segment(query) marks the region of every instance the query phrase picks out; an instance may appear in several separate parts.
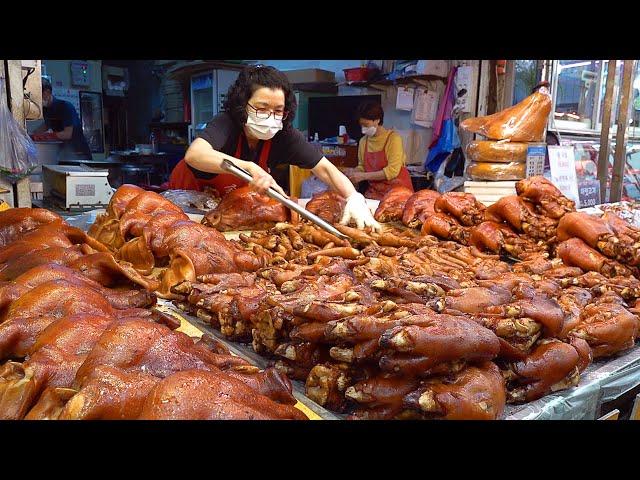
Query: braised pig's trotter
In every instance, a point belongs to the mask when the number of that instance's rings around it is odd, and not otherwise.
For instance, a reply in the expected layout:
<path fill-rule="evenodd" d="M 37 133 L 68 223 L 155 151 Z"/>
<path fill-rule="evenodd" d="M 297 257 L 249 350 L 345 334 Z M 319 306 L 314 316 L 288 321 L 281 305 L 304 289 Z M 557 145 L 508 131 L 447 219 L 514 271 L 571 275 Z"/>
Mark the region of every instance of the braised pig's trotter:
<path fill-rule="evenodd" d="M 161 381 L 152 388 L 142 407 L 139 418 L 149 420 L 171 419 L 178 420 L 305 420 L 308 419 L 302 412 L 291 406 L 279 404 L 266 397 L 256 397 L 255 391 L 243 383 L 224 374 L 197 370 L 186 370 L 174 374 Z"/>
<path fill-rule="evenodd" d="M 403 186 L 397 186 L 388 191 L 384 196 L 375 212 L 374 217 L 378 222 L 386 223 L 387 222 L 401 221 L 406 202 L 412 196 L 414 192 L 410 189 Z"/>
<path fill-rule="evenodd" d="M 419 412 L 427 418 L 478 420 L 495 420 L 502 414 L 505 404 L 505 398 L 504 381 L 497 366 L 491 362 L 484 362 L 476 366 L 470 366 L 451 377 L 443 377 L 426 380 L 422 386 L 405 397 L 404 402 L 405 407 Z"/>
<path fill-rule="evenodd" d="M 248 185 L 234 190 L 225 196 L 217 207 L 206 214 L 202 220 L 203 224 L 221 231 L 242 230 L 249 228 L 258 230 L 269 228 L 280 222 L 285 222 L 288 218 L 288 211 L 285 206 L 265 195 L 257 192 Z"/>
<path fill-rule="evenodd" d="M 575 203 L 566 197 L 548 180 L 541 176 L 534 176 L 516 182 L 516 191 L 519 196 L 524 199 L 535 203 L 538 213 L 545 214 L 554 219 L 559 219 L 566 214 L 575 211 Z"/>
<path fill-rule="evenodd" d="M 306 209 L 329 223 L 337 223 L 341 220 L 346 203 L 346 199 L 345 199 L 337 193 L 329 190 L 315 194 L 306 205 Z"/>
<path fill-rule="evenodd" d="M 580 366 L 585 366 L 581 356 L 573 345 L 553 339 L 542 340 L 531 354 L 521 361 L 509 364 L 504 374 L 507 384 L 508 403 L 521 403 L 535 400 L 551 392 L 577 385 L 579 380 Z"/>
<path fill-rule="evenodd" d="M 427 217 L 435 213 L 434 205 L 436 201 L 441 196 L 438 192 L 431 190 L 420 190 L 409 197 L 406 201 L 402 217 L 402 221 L 405 225 L 413 228 L 420 227 Z"/>

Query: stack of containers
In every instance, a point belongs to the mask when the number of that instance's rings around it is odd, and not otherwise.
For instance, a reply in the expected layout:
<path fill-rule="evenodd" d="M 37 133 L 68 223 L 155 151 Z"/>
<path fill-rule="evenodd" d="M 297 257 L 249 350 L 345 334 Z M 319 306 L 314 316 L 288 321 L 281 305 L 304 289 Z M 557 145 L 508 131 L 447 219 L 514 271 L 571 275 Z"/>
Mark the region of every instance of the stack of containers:
<path fill-rule="evenodd" d="M 472 193 L 482 202 L 486 204 L 493 203 L 503 196 L 515 194 L 515 182 L 529 176 L 543 173 L 539 171 L 527 171 L 527 155 L 531 156 L 538 148 L 531 148 L 545 145 L 543 142 L 547 120 L 551 109 L 551 96 L 546 82 L 538 86 L 537 90 L 518 104 L 489 116 L 470 118 L 462 122 L 460 126 L 464 130 L 484 136 L 487 140 L 476 140 L 469 143 L 465 150 L 468 163 L 466 172 L 470 181 L 465 182 L 465 192 Z"/>

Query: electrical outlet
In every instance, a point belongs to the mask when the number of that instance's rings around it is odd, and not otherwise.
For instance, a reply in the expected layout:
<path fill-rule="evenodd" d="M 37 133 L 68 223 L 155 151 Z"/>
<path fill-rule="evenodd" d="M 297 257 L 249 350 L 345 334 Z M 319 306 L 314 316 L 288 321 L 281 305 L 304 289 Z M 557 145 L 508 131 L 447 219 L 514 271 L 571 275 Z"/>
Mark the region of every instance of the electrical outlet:
<path fill-rule="evenodd" d="M 462 66 L 457 69 L 455 81 L 456 95 L 456 103 L 461 112 L 467 113 L 471 112 L 469 97 L 472 70 L 472 66 Z"/>

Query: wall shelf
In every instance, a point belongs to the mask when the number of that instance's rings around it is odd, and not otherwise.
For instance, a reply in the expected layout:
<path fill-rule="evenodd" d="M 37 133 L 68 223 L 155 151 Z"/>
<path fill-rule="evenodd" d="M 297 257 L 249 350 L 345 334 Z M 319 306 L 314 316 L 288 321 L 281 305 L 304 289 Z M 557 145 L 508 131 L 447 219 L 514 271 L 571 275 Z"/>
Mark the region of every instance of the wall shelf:
<path fill-rule="evenodd" d="M 392 80 L 390 79 L 382 79 L 365 81 L 349 82 L 345 82 L 340 84 L 355 87 L 368 87 L 370 86 L 374 88 L 379 86 L 402 85 L 412 83 L 417 83 L 423 81 L 439 81 L 446 83 L 447 78 L 433 75 L 409 75 L 411 76 L 399 77 Z"/>
<path fill-rule="evenodd" d="M 305 83 L 295 83 L 291 85 L 294 91 L 316 92 L 323 93 L 327 93 L 338 94 L 338 84 L 331 82 L 307 82 Z"/>

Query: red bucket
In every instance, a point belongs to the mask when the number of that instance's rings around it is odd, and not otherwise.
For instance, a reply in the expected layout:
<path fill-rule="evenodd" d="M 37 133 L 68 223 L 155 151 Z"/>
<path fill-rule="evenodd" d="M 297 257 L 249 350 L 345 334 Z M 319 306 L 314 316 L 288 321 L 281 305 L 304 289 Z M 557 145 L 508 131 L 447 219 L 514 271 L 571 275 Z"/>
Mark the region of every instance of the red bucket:
<path fill-rule="evenodd" d="M 346 81 L 351 82 L 367 81 L 371 73 L 371 69 L 367 67 L 356 67 L 358 68 L 343 69 Z"/>

